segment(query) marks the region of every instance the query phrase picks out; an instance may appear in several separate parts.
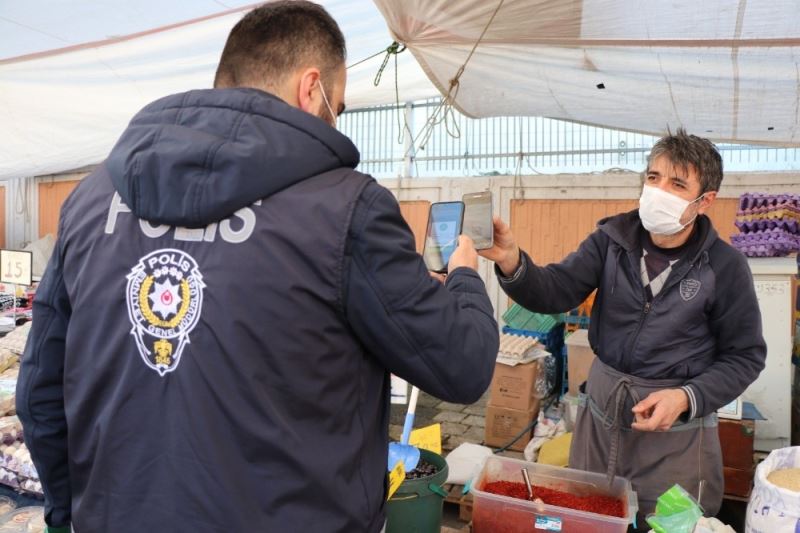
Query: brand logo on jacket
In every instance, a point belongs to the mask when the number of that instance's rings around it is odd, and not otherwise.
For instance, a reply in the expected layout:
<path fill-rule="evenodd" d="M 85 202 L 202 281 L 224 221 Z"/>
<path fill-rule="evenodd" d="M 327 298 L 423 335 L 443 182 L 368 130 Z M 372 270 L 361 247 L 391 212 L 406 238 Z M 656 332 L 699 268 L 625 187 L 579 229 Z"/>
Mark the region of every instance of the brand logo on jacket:
<path fill-rule="evenodd" d="M 688 302 L 697 296 L 701 287 L 701 282 L 697 280 L 691 279 L 683 279 L 680 284 L 680 294 L 683 300 Z"/>
<path fill-rule="evenodd" d="M 202 307 L 204 283 L 196 261 L 186 252 L 174 249 L 162 249 L 153 252 L 140 259 L 127 276 L 126 296 L 129 318 L 133 326 L 131 333 L 134 337 L 139 352 L 145 363 L 162 376 L 176 369 L 186 344 L 190 342 L 189 335 L 198 322 Z"/>

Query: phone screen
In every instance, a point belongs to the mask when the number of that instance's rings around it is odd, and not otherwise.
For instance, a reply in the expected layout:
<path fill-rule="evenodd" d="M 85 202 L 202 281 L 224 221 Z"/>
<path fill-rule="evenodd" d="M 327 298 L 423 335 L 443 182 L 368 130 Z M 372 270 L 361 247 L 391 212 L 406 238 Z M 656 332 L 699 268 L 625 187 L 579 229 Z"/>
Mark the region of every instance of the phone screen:
<path fill-rule="evenodd" d="M 463 195 L 463 201 L 465 208 L 463 227 L 463 233 L 473 239 L 476 250 L 481 250 L 491 248 L 493 243 L 492 198 L 491 192 L 487 191 L 486 192 L 467 194 Z"/>
<path fill-rule="evenodd" d="M 464 210 L 464 204 L 458 200 L 454 202 L 443 202 L 431 204 L 423 254 L 424 260 L 429 270 L 437 272 L 446 272 L 447 264 L 458 243 L 458 237 L 461 233 Z"/>

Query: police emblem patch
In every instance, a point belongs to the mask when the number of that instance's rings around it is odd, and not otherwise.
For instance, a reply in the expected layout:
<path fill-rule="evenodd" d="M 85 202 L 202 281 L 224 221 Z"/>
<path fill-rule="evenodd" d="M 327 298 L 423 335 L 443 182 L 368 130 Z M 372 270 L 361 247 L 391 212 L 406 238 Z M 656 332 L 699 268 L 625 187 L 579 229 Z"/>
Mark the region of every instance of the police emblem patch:
<path fill-rule="evenodd" d="M 701 287 L 701 282 L 697 280 L 691 279 L 683 279 L 680 284 L 680 295 L 684 301 L 690 301 L 698 294 Z"/>
<path fill-rule="evenodd" d="M 196 261 L 186 252 L 174 249 L 162 249 L 153 252 L 140 259 L 127 276 L 126 298 L 129 316 L 133 327 L 130 333 L 134 336 L 138 350 L 146 364 L 162 376 L 176 369 L 186 344 L 190 342 L 189 335 L 198 322 L 202 307 L 204 283 Z"/>

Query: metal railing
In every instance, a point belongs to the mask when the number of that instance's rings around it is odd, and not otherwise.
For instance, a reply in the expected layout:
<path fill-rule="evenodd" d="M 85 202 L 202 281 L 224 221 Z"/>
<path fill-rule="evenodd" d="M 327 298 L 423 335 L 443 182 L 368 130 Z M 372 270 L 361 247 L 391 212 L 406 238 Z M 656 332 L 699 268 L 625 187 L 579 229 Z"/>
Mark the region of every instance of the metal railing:
<path fill-rule="evenodd" d="M 645 167 L 647 154 L 658 137 L 540 117 L 502 117 L 471 119 L 454 110 L 447 120 L 434 126 L 426 143 L 412 147 L 412 139 L 420 140 L 422 130 L 439 104 L 438 99 L 396 106 L 392 105 L 348 111 L 338 120 L 340 130 L 351 138 L 362 154 L 359 170 L 379 178 L 403 176 L 440 177 L 522 174 L 586 173 L 618 168 L 640 171 Z M 800 150 L 796 148 L 774 148 L 721 143 L 717 145 L 722 155 L 726 171 L 773 171 L 800 170 Z M 458 138 L 448 134 L 448 130 L 461 132 Z"/>

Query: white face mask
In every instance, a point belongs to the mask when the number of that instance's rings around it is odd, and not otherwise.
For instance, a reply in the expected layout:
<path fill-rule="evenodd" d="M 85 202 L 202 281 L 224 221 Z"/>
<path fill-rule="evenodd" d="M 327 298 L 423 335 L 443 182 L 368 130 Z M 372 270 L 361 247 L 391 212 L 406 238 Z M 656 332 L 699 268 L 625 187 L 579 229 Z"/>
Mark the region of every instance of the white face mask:
<path fill-rule="evenodd" d="M 681 218 L 688 207 L 702 198 L 704 194 L 691 202 L 664 191 L 658 187 L 645 185 L 640 200 L 639 215 L 645 229 L 653 234 L 666 235 L 675 235 L 696 219 L 697 214 L 684 224 L 681 223 Z"/>
<path fill-rule="evenodd" d="M 337 117 L 334 113 L 330 104 L 323 86 L 321 81 L 318 80 L 322 97 L 325 104 L 330 114 L 332 121 L 331 127 L 336 128 L 337 126 Z"/>

